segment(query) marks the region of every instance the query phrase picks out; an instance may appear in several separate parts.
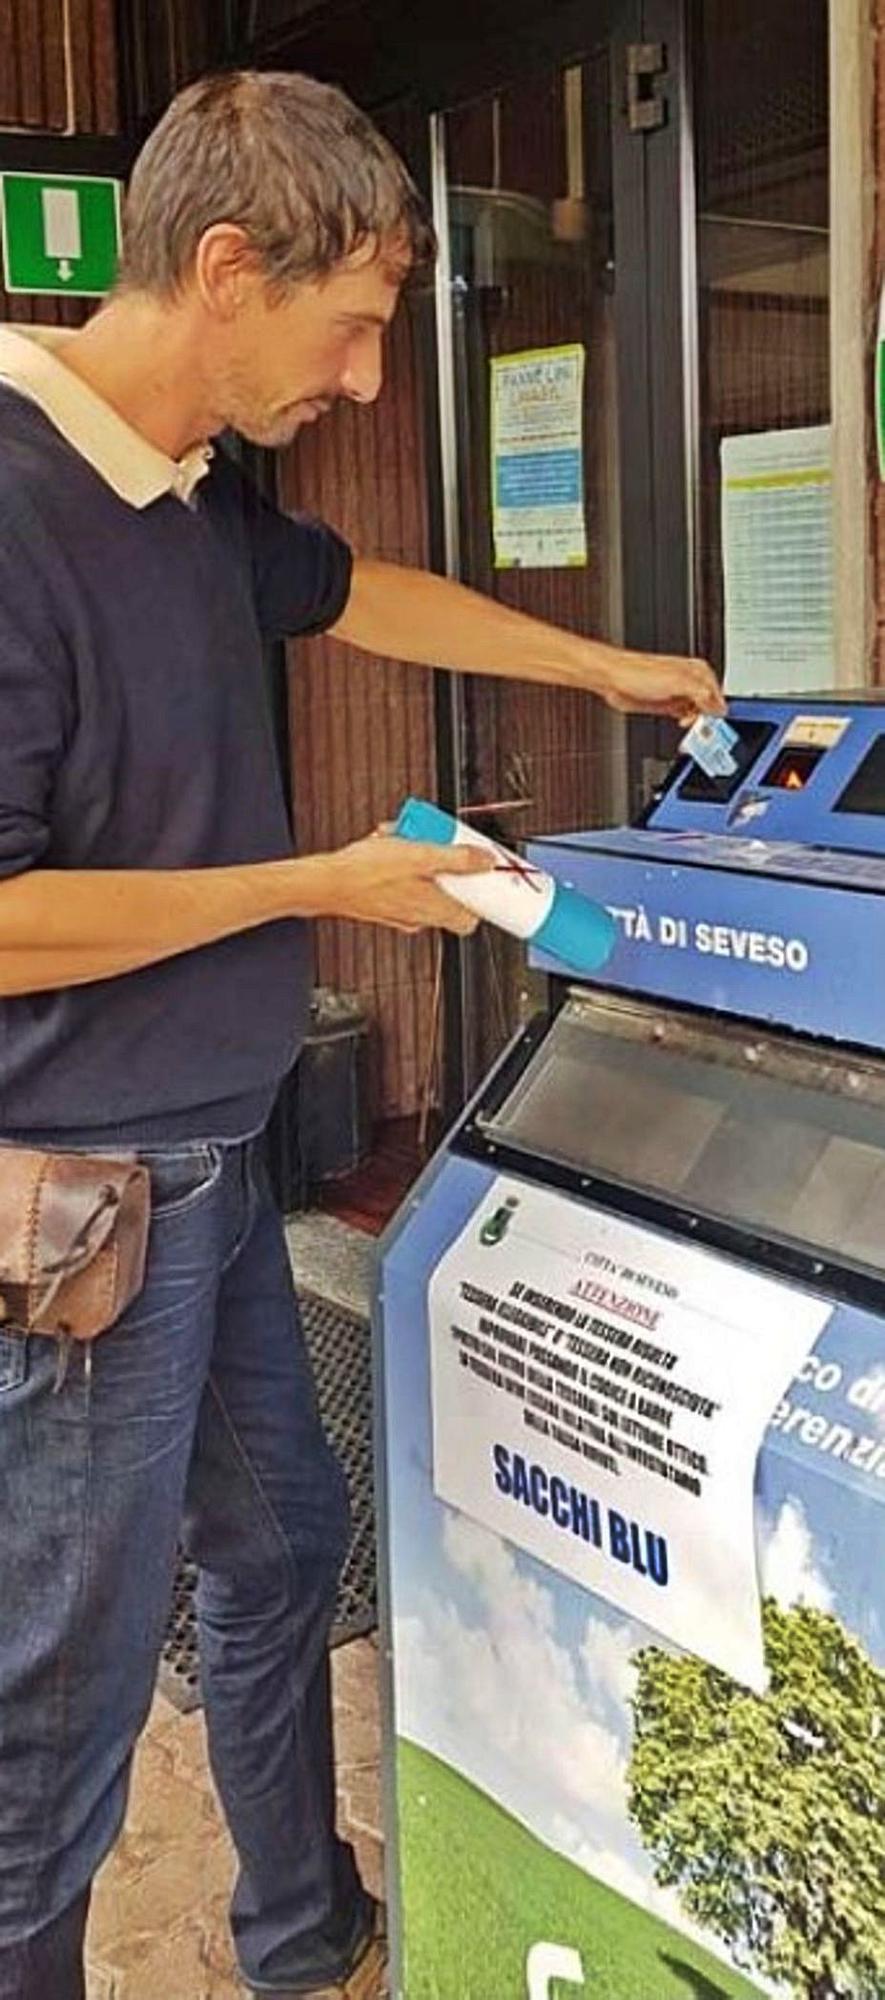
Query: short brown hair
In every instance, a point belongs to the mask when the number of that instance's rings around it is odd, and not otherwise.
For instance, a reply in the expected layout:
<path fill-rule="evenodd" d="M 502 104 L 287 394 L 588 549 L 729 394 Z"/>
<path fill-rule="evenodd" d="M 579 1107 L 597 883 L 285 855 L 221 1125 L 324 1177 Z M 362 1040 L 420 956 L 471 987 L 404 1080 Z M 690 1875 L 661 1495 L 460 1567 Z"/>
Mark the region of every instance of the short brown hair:
<path fill-rule="evenodd" d="M 246 231 L 262 261 L 269 283 L 281 289 L 325 272 L 367 243 L 402 236 L 414 270 L 426 265 L 435 256 L 435 236 L 426 206 L 399 156 L 366 116 L 340 90 L 295 73 L 241 71 L 208 76 L 176 96 L 137 158 L 126 199 L 120 283 L 128 287 L 169 295 L 176 291 L 191 269 L 202 234 L 215 223 L 235 223 Z"/>

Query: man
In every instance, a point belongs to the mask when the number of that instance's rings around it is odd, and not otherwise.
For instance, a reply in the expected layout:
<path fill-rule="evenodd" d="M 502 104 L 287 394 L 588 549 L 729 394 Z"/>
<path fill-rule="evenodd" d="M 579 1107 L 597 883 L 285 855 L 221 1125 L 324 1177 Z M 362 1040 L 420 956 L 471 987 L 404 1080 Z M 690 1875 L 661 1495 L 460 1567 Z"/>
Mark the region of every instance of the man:
<path fill-rule="evenodd" d="M 335 92 L 295 76 L 239 75 L 200 82 L 172 105 L 133 173 L 120 286 L 94 320 L 67 339 L 0 333 L 0 981 L 4 1044 L 0 1136 L 6 1142 L 86 1153 L 137 1152 L 151 1169 L 152 1221 L 145 1291 L 114 1328 L 59 1367 L 54 1341 L 0 1328 L 0 1592 L 0 2000 L 80 2000 L 89 1883 L 122 1824 L 131 1751 L 150 1703 L 180 1533 L 200 1568 L 200 1646 L 211 1763 L 240 1861 L 231 1919 L 241 1972 L 254 1994 L 378 1996 L 386 1989 L 379 1919 L 335 1830 L 326 1641 L 349 1524 L 341 1478 L 320 1430 L 280 1226 L 256 1164 L 254 1143 L 297 1046 L 308 998 L 304 919 L 320 915 L 465 932 L 472 920 L 435 885 L 436 873 L 485 867 L 480 856 L 368 837 L 338 853 L 293 859 L 262 677 L 262 638 L 331 628 L 354 646 L 423 663 L 583 687 L 619 707 L 690 717 L 722 706 L 713 676 L 701 663 L 637 658 L 522 617 L 437 578 L 358 561 L 325 526 L 287 520 L 255 496 L 211 439 L 229 427 L 262 445 L 283 445 L 341 397 L 370 404 L 380 389 L 382 341 L 403 283 L 431 241 L 419 200 L 400 163 L 362 116 Z"/>

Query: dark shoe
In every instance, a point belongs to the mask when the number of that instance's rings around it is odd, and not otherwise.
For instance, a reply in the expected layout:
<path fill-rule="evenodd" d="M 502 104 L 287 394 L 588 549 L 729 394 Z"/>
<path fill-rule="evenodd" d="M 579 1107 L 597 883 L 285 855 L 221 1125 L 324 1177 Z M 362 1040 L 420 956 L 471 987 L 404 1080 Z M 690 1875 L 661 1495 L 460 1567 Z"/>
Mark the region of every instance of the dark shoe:
<path fill-rule="evenodd" d="M 300 1989 L 283 1992 L 275 1990 L 253 1991 L 253 2000 L 389 2000 L 390 1994 L 386 1929 L 386 1915 L 383 1905 L 377 1905 L 373 1930 L 362 1945 L 351 1970 L 341 1981 L 315 1989 Z"/>

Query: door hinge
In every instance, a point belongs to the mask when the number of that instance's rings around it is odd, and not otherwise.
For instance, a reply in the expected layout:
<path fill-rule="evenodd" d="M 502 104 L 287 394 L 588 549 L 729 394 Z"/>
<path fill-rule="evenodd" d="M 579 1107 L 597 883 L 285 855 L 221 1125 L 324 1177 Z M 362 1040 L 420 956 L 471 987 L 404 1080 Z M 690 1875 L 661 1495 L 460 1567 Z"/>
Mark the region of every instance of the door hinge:
<path fill-rule="evenodd" d="M 644 133 L 660 129 L 666 123 L 667 107 L 660 85 L 667 74 L 667 51 L 662 43 L 634 43 L 627 47 L 627 113 L 629 130 L 634 133 Z"/>

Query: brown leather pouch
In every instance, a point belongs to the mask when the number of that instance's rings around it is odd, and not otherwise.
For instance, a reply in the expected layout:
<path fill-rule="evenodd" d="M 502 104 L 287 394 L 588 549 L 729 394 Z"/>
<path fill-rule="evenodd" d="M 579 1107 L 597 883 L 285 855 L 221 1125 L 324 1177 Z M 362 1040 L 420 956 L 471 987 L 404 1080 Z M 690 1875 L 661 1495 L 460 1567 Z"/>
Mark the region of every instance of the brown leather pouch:
<path fill-rule="evenodd" d="M 34 1150 L 0 1144 L 0 1322 L 13 1331 L 44 1334 L 62 1340 L 91 1341 L 114 1324 L 143 1287 L 150 1216 L 150 1181 L 148 1171 L 132 1157 L 105 1158 Z"/>

